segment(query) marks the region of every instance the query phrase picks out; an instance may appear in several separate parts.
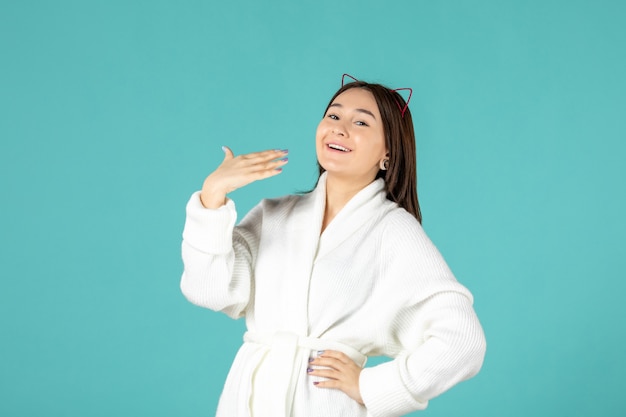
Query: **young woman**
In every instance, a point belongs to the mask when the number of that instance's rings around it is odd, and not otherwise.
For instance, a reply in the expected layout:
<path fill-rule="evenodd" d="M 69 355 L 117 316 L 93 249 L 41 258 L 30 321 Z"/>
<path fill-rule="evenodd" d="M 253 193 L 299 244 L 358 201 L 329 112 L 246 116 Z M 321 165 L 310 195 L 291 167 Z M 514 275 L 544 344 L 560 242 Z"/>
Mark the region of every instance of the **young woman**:
<path fill-rule="evenodd" d="M 181 282 L 182 292 L 192 303 L 225 313 L 234 318 L 245 317 L 247 330 L 226 382 L 218 408 L 218 416 L 306 417 L 399 416 L 427 407 L 428 400 L 479 372 L 485 352 L 484 334 L 472 307 L 472 294 L 457 281 L 421 227 L 421 215 L 417 198 L 415 140 L 410 110 L 398 92 L 378 84 L 358 81 L 346 84 L 333 96 L 316 131 L 316 150 L 321 173 L 316 188 L 308 194 L 263 200 L 236 226 L 235 204 L 226 194 L 252 182 L 279 174 L 287 161 L 287 150 L 269 150 L 235 157 L 227 147 L 223 163 L 205 179 L 202 191 L 194 194 L 188 203 L 182 248 L 184 271 Z M 384 355 L 394 359 L 376 366 L 363 368 L 367 357 Z"/>

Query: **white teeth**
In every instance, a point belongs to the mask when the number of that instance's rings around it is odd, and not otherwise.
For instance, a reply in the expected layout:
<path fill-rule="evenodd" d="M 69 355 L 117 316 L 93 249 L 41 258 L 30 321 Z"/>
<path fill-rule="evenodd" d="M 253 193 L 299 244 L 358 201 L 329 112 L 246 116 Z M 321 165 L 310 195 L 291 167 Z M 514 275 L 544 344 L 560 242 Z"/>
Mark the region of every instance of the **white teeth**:
<path fill-rule="evenodd" d="M 345 152 L 349 152 L 350 150 L 342 146 L 335 144 L 329 144 L 328 147 Z"/>

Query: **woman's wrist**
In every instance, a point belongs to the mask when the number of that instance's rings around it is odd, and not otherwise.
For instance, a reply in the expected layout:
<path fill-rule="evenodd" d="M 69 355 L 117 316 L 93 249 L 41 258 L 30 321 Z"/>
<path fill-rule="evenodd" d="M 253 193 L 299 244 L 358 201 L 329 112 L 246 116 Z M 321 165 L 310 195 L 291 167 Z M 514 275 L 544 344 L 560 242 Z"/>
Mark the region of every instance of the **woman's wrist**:
<path fill-rule="evenodd" d="M 200 199 L 201 203 L 205 208 L 212 209 L 217 209 L 223 206 L 226 202 L 226 194 L 218 192 L 210 192 L 203 190 L 200 194 Z"/>

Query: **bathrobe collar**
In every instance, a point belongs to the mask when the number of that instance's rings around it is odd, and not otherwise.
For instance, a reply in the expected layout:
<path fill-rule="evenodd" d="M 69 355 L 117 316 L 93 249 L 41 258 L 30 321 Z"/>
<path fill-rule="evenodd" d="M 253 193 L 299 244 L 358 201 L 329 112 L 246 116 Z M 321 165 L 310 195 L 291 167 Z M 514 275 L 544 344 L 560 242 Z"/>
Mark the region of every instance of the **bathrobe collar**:
<path fill-rule="evenodd" d="M 385 205 L 389 208 L 395 205 L 386 199 L 385 184 L 383 179 L 376 179 L 352 197 L 331 222 L 320 236 L 320 232 L 324 214 L 326 197 L 326 179 L 327 175 L 325 171 L 320 177 L 317 185 L 313 192 L 303 196 L 301 203 L 302 210 L 299 210 L 300 221 L 296 223 L 301 230 L 304 239 L 309 242 L 315 242 L 316 248 L 312 248 L 314 255 L 312 260 L 323 257 L 343 242 L 373 216 L 381 214 L 381 210 Z"/>

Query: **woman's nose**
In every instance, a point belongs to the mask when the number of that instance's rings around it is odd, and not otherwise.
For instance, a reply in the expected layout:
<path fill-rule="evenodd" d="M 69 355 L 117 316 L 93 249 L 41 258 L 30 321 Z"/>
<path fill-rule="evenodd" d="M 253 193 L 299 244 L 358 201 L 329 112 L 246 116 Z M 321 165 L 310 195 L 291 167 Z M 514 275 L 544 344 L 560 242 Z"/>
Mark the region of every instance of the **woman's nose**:
<path fill-rule="evenodd" d="M 345 130 L 340 126 L 334 126 L 332 129 L 332 133 L 338 135 L 345 136 Z"/>

